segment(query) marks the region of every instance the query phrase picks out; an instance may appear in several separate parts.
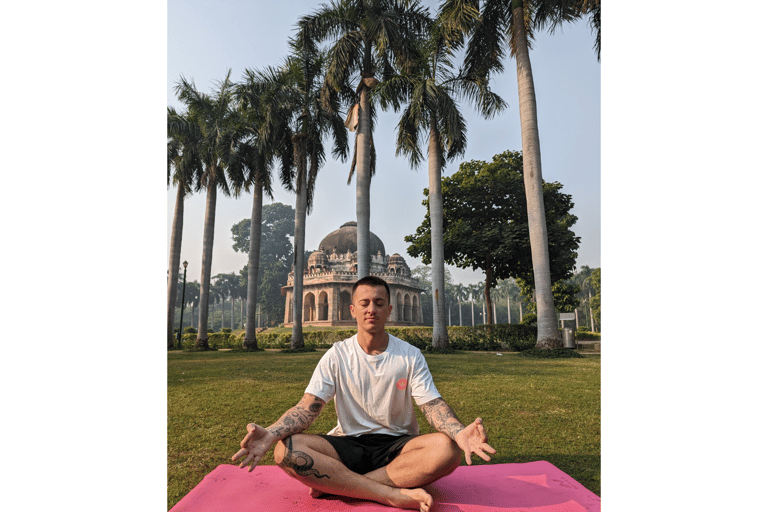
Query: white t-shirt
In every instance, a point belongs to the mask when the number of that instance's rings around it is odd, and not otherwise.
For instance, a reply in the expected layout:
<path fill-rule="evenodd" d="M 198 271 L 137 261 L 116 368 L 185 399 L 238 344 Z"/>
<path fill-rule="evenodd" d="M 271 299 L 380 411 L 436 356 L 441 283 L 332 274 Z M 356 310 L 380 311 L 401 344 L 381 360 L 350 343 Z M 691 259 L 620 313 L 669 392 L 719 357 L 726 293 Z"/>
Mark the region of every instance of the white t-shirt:
<path fill-rule="evenodd" d="M 400 339 L 390 335 L 386 351 L 378 355 L 369 355 L 362 350 L 355 336 L 333 344 L 320 360 L 305 392 L 315 395 L 327 403 L 334 398 L 338 423 L 328 434 L 353 436 L 370 433 L 418 435 L 419 428 L 412 402 L 421 405 L 441 396 L 435 386 L 426 362 L 419 349 Z"/>

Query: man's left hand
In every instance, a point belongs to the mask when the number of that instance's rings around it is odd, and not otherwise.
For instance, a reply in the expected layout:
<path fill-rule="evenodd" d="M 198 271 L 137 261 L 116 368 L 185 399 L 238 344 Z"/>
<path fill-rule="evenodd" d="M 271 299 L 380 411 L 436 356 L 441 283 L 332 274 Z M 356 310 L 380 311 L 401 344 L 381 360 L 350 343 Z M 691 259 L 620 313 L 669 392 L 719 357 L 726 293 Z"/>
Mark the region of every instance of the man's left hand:
<path fill-rule="evenodd" d="M 490 461 L 490 457 L 488 454 L 495 454 L 496 450 L 487 444 L 487 436 L 484 429 L 481 418 L 477 418 L 475 421 L 456 434 L 455 441 L 461 449 L 465 452 L 466 463 L 471 466 L 471 455 L 476 454 L 486 461 Z"/>

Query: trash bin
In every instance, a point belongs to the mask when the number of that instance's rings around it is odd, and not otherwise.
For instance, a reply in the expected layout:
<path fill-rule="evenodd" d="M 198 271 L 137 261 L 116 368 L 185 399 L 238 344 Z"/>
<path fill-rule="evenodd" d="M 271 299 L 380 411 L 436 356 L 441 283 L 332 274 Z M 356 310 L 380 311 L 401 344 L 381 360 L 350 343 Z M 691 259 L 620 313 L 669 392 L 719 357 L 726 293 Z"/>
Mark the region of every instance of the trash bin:
<path fill-rule="evenodd" d="M 569 328 L 563 328 L 563 340 L 564 348 L 575 349 L 576 347 L 573 329 Z"/>

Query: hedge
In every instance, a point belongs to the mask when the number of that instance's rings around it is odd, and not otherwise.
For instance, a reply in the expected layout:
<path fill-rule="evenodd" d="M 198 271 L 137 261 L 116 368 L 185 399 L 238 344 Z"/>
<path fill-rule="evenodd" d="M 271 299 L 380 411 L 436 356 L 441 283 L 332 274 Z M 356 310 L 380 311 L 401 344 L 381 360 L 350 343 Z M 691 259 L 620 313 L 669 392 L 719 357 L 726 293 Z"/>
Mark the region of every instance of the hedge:
<path fill-rule="evenodd" d="M 449 348 L 456 350 L 489 351 L 522 351 L 533 348 L 536 342 L 536 327 L 518 324 L 499 324 L 495 325 L 463 326 L 448 326 Z M 318 348 L 328 348 L 335 342 L 351 337 L 357 332 L 354 328 L 334 330 L 303 331 L 304 345 Z M 386 331 L 423 350 L 432 345 L 432 326 L 420 326 L 418 327 L 389 327 Z M 209 333 L 209 347 L 213 349 L 242 349 L 244 330 L 230 333 L 224 332 Z M 256 333 L 258 348 L 282 349 L 290 347 L 291 333 L 265 333 Z M 182 335 L 182 349 L 193 350 L 198 334 L 186 333 Z M 600 333 L 578 331 L 574 337 L 579 341 L 600 341 Z"/>

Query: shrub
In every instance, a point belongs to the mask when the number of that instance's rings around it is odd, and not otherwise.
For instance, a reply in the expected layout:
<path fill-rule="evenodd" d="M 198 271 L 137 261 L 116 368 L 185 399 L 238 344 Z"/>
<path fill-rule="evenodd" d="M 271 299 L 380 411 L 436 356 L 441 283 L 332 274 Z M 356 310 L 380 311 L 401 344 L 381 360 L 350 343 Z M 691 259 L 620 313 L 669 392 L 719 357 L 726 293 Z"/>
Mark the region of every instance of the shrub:
<path fill-rule="evenodd" d="M 523 316 L 521 323 L 523 325 L 535 325 L 537 321 L 537 317 L 535 313 L 528 313 Z"/>
<path fill-rule="evenodd" d="M 191 326 L 187 326 L 183 331 L 184 334 L 188 334 L 186 333 L 193 334 L 197 334 L 197 329 Z"/>
<path fill-rule="evenodd" d="M 231 333 L 232 331 L 232 329 L 230 328 L 222 328 L 221 331 L 223 333 Z"/>

